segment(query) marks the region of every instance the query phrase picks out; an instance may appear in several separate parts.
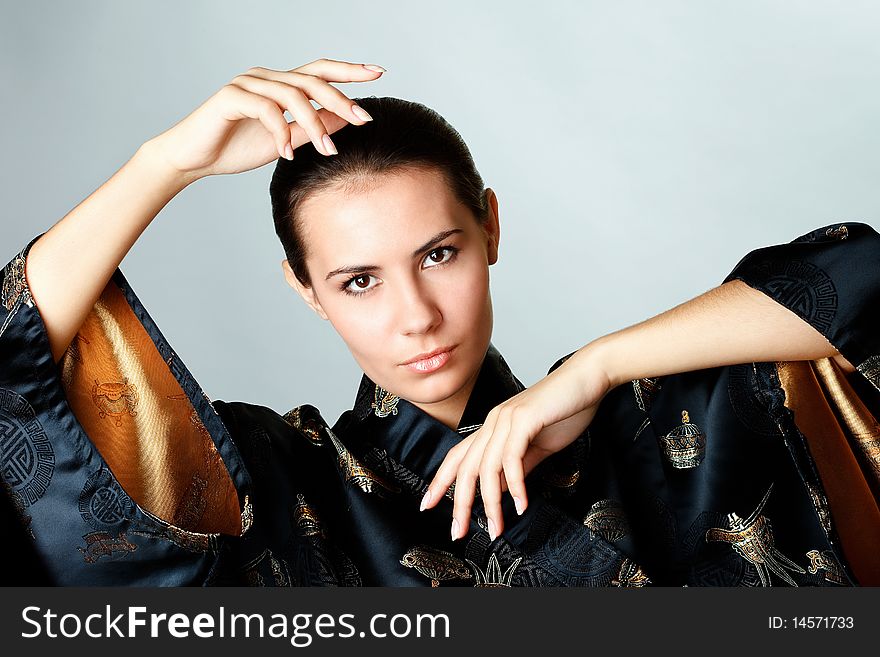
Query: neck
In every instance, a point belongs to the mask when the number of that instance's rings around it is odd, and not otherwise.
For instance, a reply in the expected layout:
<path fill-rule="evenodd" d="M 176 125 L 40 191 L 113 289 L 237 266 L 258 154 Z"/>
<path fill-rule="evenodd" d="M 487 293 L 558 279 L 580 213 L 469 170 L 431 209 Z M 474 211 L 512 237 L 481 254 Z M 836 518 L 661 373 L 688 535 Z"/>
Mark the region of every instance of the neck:
<path fill-rule="evenodd" d="M 457 429 L 481 369 L 477 368 L 465 385 L 450 397 L 441 401 L 429 403 L 410 402 L 436 420 L 453 430 Z"/>

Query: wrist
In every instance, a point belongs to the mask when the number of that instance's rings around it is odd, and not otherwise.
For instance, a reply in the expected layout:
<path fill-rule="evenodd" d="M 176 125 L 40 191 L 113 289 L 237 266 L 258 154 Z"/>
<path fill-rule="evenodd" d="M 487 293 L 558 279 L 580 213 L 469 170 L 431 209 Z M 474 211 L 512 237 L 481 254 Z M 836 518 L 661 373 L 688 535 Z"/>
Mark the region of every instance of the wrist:
<path fill-rule="evenodd" d="M 598 373 L 599 378 L 603 381 L 606 393 L 627 381 L 621 377 L 621 370 L 617 367 L 614 355 L 614 342 L 611 336 L 603 336 L 589 343 L 574 353 L 570 359 L 576 361 L 576 366 L 587 372 Z"/>
<path fill-rule="evenodd" d="M 132 158 L 130 163 L 149 172 L 155 182 L 161 185 L 172 197 L 205 175 L 190 171 L 182 171 L 171 164 L 165 154 L 158 136 L 143 143 Z"/>

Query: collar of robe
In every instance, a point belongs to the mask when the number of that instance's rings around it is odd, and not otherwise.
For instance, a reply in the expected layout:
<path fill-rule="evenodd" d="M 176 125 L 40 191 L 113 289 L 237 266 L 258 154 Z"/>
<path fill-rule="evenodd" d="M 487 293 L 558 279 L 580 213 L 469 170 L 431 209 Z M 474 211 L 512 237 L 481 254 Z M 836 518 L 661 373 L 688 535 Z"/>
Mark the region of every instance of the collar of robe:
<path fill-rule="evenodd" d="M 430 480 L 442 462 L 450 448 L 479 428 L 490 410 L 524 389 L 524 385 L 515 377 L 499 351 L 490 342 L 474 386 L 456 430 L 451 429 L 405 399 L 397 399 L 395 411 L 383 417 L 376 416 L 372 405 L 375 399 L 376 385 L 365 373 L 362 378 L 352 411 L 358 427 L 356 441 L 364 440 L 376 447 L 385 450 L 390 457 L 426 481 Z"/>

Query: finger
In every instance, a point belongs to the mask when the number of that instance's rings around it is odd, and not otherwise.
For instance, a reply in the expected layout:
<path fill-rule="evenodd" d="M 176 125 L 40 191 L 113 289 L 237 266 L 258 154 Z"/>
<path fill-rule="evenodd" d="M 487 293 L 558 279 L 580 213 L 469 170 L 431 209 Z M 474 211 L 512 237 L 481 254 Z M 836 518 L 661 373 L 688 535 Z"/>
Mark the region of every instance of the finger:
<path fill-rule="evenodd" d="M 224 86 L 219 97 L 222 101 L 220 105 L 222 117 L 227 120 L 235 121 L 247 118 L 258 120 L 272 136 L 280 155 L 286 157 L 285 153 L 289 143 L 290 131 L 282 109 L 272 100 L 259 94 L 255 94 L 233 84 L 229 84 Z"/>
<path fill-rule="evenodd" d="M 524 479 L 525 475 L 524 466 L 525 457 L 528 450 L 528 441 L 518 442 L 509 440 L 508 448 L 502 456 L 502 468 L 509 492 L 512 497 L 518 515 L 522 515 L 528 504 L 527 494 Z"/>
<path fill-rule="evenodd" d="M 317 76 L 329 82 L 357 82 L 370 81 L 376 79 L 383 74 L 386 70 L 377 71 L 365 67 L 370 66 L 377 66 L 369 64 L 359 64 L 330 59 L 322 58 L 291 70 L 295 72 L 299 72 Z"/>
<path fill-rule="evenodd" d="M 486 445 L 482 457 L 479 470 L 480 476 L 480 492 L 487 520 L 487 530 L 492 541 L 503 531 L 504 524 L 501 503 L 501 481 L 502 461 L 501 456 L 504 451 L 510 432 L 512 413 L 508 411 L 499 414 L 499 418 L 493 429 L 492 436 L 487 436 Z"/>
<path fill-rule="evenodd" d="M 302 90 L 293 86 L 272 80 L 268 80 L 248 75 L 240 75 L 235 77 L 231 83 L 252 93 L 261 95 L 271 99 L 279 106 L 290 112 L 297 124 L 301 126 L 312 143 L 319 152 L 327 156 L 334 154 L 335 148 L 332 143 L 326 143 L 330 138 L 322 121 Z M 291 143 L 294 149 L 302 144 Z"/>
<path fill-rule="evenodd" d="M 475 494 L 477 478 L 479 473 L 478 462 L 475 458 L 466 457 L 462 462 L 455 480 L 455 488 L 453 506 L 453 518 L 451 528 L 451 537 L 453 541 L 466 535 L 470 520 L 471 511 Z"/>
<path fill-rule="evenodd" d="M 328 109 L 337 114 L 348 122 L 357 125 L 361 125 L 373 119 L 368 113 L 343 93 L 324 80 L 316 76 L 293 71 L 278 71 L 260 68 L 249 69 L 246 76 L 271 81 L 301 89 L 307 97 L 317 102 L 324 108 Z"/>
<path fill-rule="evenodd" d="M 432 479 L 422 500 L 420 510 L 434 507 L 445 494 L 455 480 L 461 461 L 467 453 L 467 449 L 476 432 L 448 451 L 446 456 Z"/>

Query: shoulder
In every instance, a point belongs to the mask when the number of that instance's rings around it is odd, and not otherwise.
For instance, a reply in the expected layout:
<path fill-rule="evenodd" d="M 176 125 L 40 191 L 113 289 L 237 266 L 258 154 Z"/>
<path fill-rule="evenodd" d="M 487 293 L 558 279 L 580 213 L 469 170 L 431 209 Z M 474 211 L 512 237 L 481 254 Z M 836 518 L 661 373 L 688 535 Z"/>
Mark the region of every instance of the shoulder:
<path fill-rule="evenodd" d="M 293 436 L 313 445 L 323 444 L 328 426 L 316 407 L 306 404 L 295 407 L 282 414 L 271 408 L 261 405 L 238 401 L 231 402 L 216 400 L 212 404 L 232 434 L 238 437 L 261 433 L 265 433 L 271 436 Z"/>

